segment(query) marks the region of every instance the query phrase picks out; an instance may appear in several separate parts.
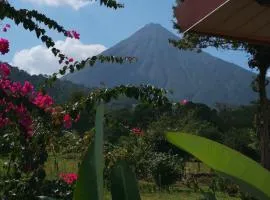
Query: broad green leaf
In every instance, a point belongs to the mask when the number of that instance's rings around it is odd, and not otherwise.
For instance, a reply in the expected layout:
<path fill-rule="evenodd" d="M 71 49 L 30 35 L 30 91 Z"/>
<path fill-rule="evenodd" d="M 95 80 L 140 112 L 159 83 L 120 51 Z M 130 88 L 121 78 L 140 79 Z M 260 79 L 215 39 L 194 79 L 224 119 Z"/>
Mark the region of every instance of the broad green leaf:
<path fill-rule="evenodd" d="M 120 161 L 113 167 L 112 174 L 112 184 L 111 188 L 112 200 L 141 200 L 139 192 L 138 185 L 134 172 L 133 172 L 125 161 Z"/>
<path fill-rule="evenodd" d="M 236 151 L 216 142 L 194 135 L 182 133 L 167 133 L 166 136 L 168 141 L 180 148 L 188 152 L 215 170 L 228 177 L 231 178 L 238 183 L 242 190 L 248 192 L 256 197 L 260 199 L 270 199 L 270 172 L 269 172 L 256 162 Z"/>
<path fill-rule="evenodd" d="M 76 186 L 74 194 L 74 200 L 103 200 L 103 171 L 104 167 L 103 146 L 103 139 L 104 135 L 103 131 L 104 113 L 104 105 L 102 101 L 97 109 L 96 115 L 95 128 L 95 138 L 93 143 L 89 147 L 79 169 L 79 177 Z"/>

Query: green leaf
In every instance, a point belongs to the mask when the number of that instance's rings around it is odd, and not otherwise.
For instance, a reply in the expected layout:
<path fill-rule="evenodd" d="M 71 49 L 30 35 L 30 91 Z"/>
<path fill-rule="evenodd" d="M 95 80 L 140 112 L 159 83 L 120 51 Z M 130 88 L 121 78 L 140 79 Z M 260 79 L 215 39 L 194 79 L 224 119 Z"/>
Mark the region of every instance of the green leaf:
<path fill-rule="evenodd" d="M 228 177 L 233 179 L 240 187 L 243 190 L 250 193 L 256 197 L 263 200 L 266 199 L 270 199 L 270 191 L 269 187 L 270 183 L 270 173 L 260 165 L 254 161 L 238 152 L 223 145 L 213 141 L 197 136 L 189 134 L 181 133 L 167 133 L 166 136 L 168 141 L 180 148 L 188 152 L 215 170 Z"/>
<path fill-rule="evenodd" d="M 79 169 L 79 176 L 74 194 L 74 200 L 103 200 L 103 171 L 104 167 L 103 146 L 103 139 L 104 135 L 103 131 L 104 113 L 104 105 L 102 101 L 98 107 L 97 107 L 95 127 L 96 132 L 95 133 L 95 139 L 93 143 L 89 147 L 85 156 Z"/>
<path fill-rule="evenodd" d="M 128 165 L 125 161 L 120 161 L 113 167 L 112 172 L 112 184 L 111 188 L 112 200 L 141 200 L 139 192 L 138 185 L 135 175 Z"/>

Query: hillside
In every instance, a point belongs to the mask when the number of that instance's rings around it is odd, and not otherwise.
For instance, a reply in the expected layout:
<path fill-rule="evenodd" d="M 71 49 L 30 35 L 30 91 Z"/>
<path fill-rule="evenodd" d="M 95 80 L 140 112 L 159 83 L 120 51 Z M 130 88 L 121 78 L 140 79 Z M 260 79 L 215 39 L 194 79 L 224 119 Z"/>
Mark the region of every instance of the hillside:
<path fill-rule="evenodd" d="M 61 80 L 57 80 L 54 84 L 52 88 L 47 88 L 46 90 L 54 99 L 57 103 L 63 103 L 67 101 L 70 97 L 73 92 L 78 91 L 84 91 L 86 92 L 91 90 L 81 85 L 78 85 L 73 83 L 69 81 Z M 35 87 L 38 87 L 45 82 L 45 77 L 41 75 L 32 75 L 32 76 L 26 72 L 15 67 L 11 67 L 11 77 L 10 75 L 11 80 L 18 81 L 22 83 L 27 80 L 28 81 L 32 83 Z"/>

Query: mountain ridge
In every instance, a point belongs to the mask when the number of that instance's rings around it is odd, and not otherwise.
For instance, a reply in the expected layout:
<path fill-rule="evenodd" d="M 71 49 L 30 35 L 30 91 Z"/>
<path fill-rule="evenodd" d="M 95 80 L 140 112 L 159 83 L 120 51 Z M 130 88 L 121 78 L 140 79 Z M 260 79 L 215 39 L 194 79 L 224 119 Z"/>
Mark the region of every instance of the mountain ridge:
<path fill-rule="evenodd" d="M 240 104 L 247 104 L 256 99 L 256 93 L 252 91 L 250 85 L 255 74 L 236 65 L 212 56 L 204 52 L 199 53 L 192 51 L 186 51 L 177 49 L 168 43 L 168 39 L 178 39 L 175 35 L 158 24 L 151 23 L 145 26 L 133 34 L 102 53 L 103 55 L 126 56 L 133 56 L 138 58 L 138 62 L 130 64 L 118 65 L 120 64 L 97 63 L 94 68 L 87 67 L 82 70 L 66 76 L 63 78 L 78 84 L 82 84 L 88 87 L 98 87 L 102 81 L 106 86 L 111 87 L 122 84 L 150 84 L 174 91 L 173 100 L 187 99 L 196 102 L 204 103 L 210 105 L 217 103 Z"/>

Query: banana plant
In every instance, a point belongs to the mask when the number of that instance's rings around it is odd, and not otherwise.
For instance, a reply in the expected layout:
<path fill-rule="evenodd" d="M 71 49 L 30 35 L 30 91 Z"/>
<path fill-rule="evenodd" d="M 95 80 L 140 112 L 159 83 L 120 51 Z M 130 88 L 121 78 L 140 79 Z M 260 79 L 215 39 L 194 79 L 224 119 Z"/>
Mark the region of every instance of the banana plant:
<path fill-rule="evenodd" d="M 97 108 L 95 126 L 95 136 L 94 141 L 89 147 L 86 153 L 81 165 L 79 169 L 79 177 L 76 186 L 73 199 L 76 200 L 103 200 L 104 194 L 103 188 L 104 188 L 103 176 L 104 164 L 103 148 L 104 144 L 104 134 L 103 130 L 104 118 L 104 103 L 100 102 L 99 106 Z M 113 167 L 112 174 L 112 192 L 111 190 L 113 200 L 140 200 L 140 196 L 138 188 L 136 179 L 134 174 L 125 161 L 120 161 Z"/>
<path fill-rule="evenodd" d="M 103 179 L 104 159 L 103 152 L 104 134 L 103 130 L 104 116 L 104 103 L 101 101 L 97 108 L 96 114 L 95 125 L 95 136 L 94 141 L 90 144 L 82 162 L 79 168 L 79 176 L 74 193 L 73 200 L 103 200 Z"/>
<path fill-rule="evenodd" d="M 260 199 L 261 200 L 270 200 L 270 173 L 259 164 L 251 159 L 232 149 L 226 146 L 205 138 L 194 135 L 184 133 L 174 132 L 170 132 L 166 134 L 166 137 L 169 142 L 191 154 L 206 164 L 213 169 L 220 173 L 226 177 L 233 179 L 240 187 L 242 191 L 247 192 Z"/>
<path fill-rule="evenodd" d="M 131 169 L 125 161 L 120 161 L 113 167 L 112 174 L 112 184 L 111 188 L 112 200 L 141 200 L 138 187 L 138 184 L 136 180 L 135 175 Z"/>

